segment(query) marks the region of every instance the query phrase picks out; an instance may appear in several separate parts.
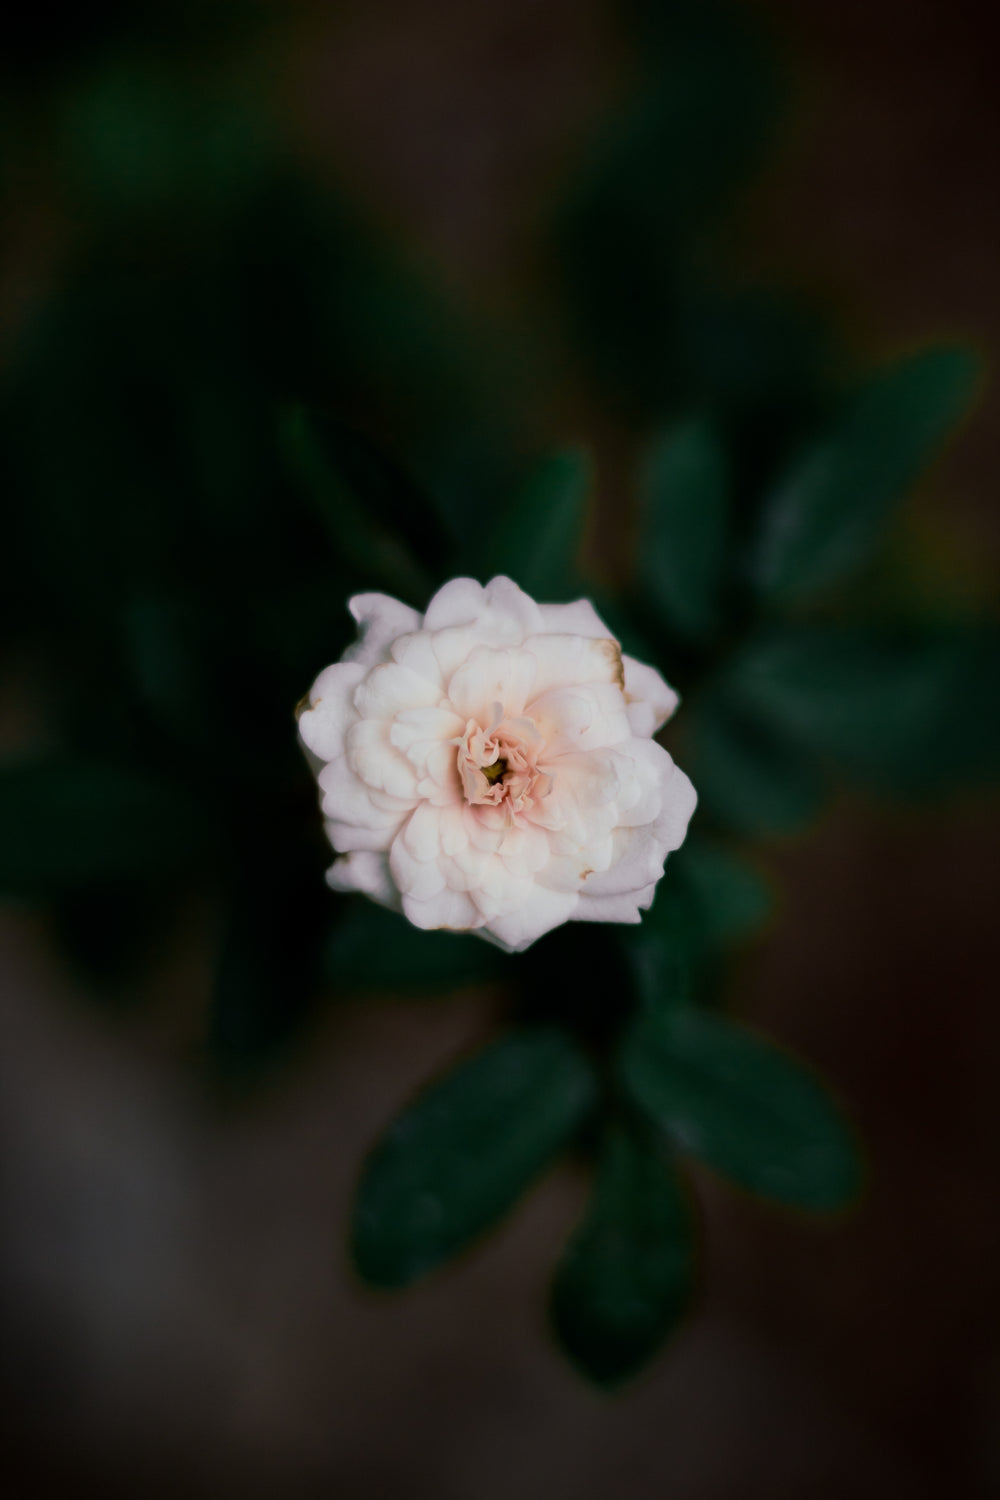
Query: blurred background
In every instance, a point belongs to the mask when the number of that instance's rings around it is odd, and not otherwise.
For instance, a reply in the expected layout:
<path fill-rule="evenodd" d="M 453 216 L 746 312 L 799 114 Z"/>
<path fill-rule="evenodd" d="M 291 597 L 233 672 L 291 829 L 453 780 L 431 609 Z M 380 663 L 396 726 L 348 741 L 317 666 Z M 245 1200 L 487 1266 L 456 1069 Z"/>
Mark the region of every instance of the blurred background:
<path fill-rule="evenodd" d="M 865 1133 L 873 1183 L 861 1211 L 833 1225 L 804 1223 L 696 1172 L 706 1247 L 702 1298 L 651 1370 L 614 1398 L 589 1390 L 544 1335 L 544 1285 L 584 1197 L 569 1165 L 548 1176 L 490 1241 L 401 1298 L 374 1295 L 354 1280 L 343 1244 L 358 1161 L 404 1097 L 503 1010 L 504 985 L 458 968 L 422 996 L 367 992 L 326 948 L 330 906 L 313 788 L 295 743 L 290 707 L 347 641 L 345 597 L 373 582 L 423 604 L 440 556 L 472 559 L 488 519 L 542 451 L 586 443 L 599 479 L 582 552 L 592 589 L 629 598 L 636 454 L 661 419 L 699 404 L 723 426 L 747 491 L 828 410 L 845 376 L 936 338 L 971 341 L 993 366 L 1000 341 L 1000 207 L 994 187 L 1000 130 L 984 5 L 956 0 L 713 4 L 412 0 L 328 4 L 238 0 L 123 6 L 108 0 L 63 17 L 37 5 L 9 20 L 0 69 L 0 467 L 6 514 L 0 570 L 2 751 L 18 772 L 5 797 L 0 995 L 0 1301 L 5 1495 L 543 1497 L 990 1496 L 1000 1491 L 1000 1147 L 994 947 L 998 802 L 958 776 L 917 809 L 842 786 L 805 829 L 754 846 L 779 895 L 775 917 L 725 971 L 729 1006 L 821 1067 Z M 989 377 L 970 422 L 910 499 L 868 599 L 906 601 L 947 621 L 993 612 L 1000 555 L 1000 395 Z M 292 420 L 304 402 L 333 422 L 343 470 L 361 495 L 379 494 L 387 451 L 413 480 L 384 513 L 314 501 Z"/>

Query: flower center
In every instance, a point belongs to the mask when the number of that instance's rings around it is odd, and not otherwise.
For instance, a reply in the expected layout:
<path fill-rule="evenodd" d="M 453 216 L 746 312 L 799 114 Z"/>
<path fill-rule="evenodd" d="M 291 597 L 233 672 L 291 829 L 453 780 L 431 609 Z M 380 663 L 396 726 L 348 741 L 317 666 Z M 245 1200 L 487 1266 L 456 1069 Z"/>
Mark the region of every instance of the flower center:
<path fill-rule="evenodd" d="M 551 785 L 551 777 L 539 769 L 536 762 L 543 743 L 536 727 L 529 719 L 501 720 L 499 707 L 494 720 L 486 729 L 474 720 L 468 722 L 457 749 L 458 768 L 466 801 L 473 806 L 502 809 L 508 822 L 532 805 L 538 797 L 546 795 Z"/>

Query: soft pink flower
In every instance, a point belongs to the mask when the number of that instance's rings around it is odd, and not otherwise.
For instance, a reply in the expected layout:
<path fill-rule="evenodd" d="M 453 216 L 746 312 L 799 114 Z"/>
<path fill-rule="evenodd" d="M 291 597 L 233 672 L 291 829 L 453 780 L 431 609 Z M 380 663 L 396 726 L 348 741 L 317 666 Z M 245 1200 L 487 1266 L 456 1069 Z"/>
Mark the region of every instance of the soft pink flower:
<path fill-rule="evenodd" d="M 696 801 L 691 783 L 652 736 L 674 711 L 678 697 L 654 669 L 624 655 L 588 600 L 565 605 L 538 605 L 506 577 L 497 577 L 484 587 L 467 577 L 451 581 L 434 596 L 424 616 L 384 594 L 359 594 L 348 605 L 360 628 L 358 640 L 314 684 L 298 729 L 317 767 L 327 833 L 338 856 L 327 875 L 331 888 L 364 892 L 424 928 L 477 932 L 508 951 L 519 951 L 565 920 L 636 922 L 651 902 L 668 853 L 681 845 Z"/>

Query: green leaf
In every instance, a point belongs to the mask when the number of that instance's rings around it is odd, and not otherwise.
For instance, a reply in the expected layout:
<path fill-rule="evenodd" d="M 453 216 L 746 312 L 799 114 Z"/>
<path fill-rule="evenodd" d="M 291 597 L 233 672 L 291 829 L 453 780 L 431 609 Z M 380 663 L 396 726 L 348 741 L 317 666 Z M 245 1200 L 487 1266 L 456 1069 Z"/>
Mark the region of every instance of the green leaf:
<path fill-rule="evenodd" d="M 623 928 L 620 936 L 641 996 L 650 1004 L 684 1004 L 696 993 L 704 993 L 706 979 L 711 980 L 729 945 L 753 934 L 767 919 L 773 907 L 773 891 L 755 866 L 720 845 L 690 836 L 680 850 L 670 856 L 653 905 L 638 927 Z"/>
<path fill-rule="evenodd" d="M 570 1138 L 588 1112 L 593 1098 L 593 1079 L 586 1059 L 564 1032 L 547 1028 L 516 1031 L 463 1064 L 425 1091 L 393 1124 L 368 1158 L 359 1187 L 353 1225 L 353 1252 L 359 1272 L 370 1283 L 393 1288 L 406 1285 L 438 1265 L 499 1219 Z"/>
<path fill-rule="evenodd" d="M 0 891 L 12 895 L 37 897 L 113 879 L 159 874 L 193 866 L 203 856 L 211 837 L 196 808 L 178 785 L 135 769 L 101 763 L 52 758 L 8 764 L 0 769 Z"/>
<path fill-rule="evenodd" d="M 817 758 L 736 701 L 717 683 L 689 708 L 688 745 L 684 763 L 699 791 L 700 812 L 727 830 L 750 836 L 786 835 L 803 830 L 819 814 L 826 792 L 826 782 Z"/>
<path fill-rule="evenodd" d="M 307 419 L 327 464 L 367 513 L 375 517 L 402 541 L 422 564 L 433 569 L 438 568 L 449 544 L 435 505 L 419 484 L 378 445 L 363 434 L 327 416 L 313 411 Z"/>
<path fill-rule="evenodd" d="M 761 592 L 779 601 L 795 601 L 831 585 L 864 561 L 879 540 L 889 512 L 933 456 L 974 396 L 980 363 L 968 349 L 931 349 L 905 360 L 873 381 L 851 408 L 839 430 L 805 450 L 782 475 L 765 501 L 757 540 L 751 556 L 751 575 Z"/>
<path fill-rule="evenodd" d="M 709 1 L 670 3 L 630 5 L 626 23 L 639 67 L 636 85 L 625 100 L 616 99 L 596 148 L 584 160 L 580 181 L 569 180 L 570 195 L 559 226 L 560 277 L 582 349 L 602 386 L 606 410 L 659 415 L 692 389 L 679 357 L 678 328 L 688 291 L 678 273 L 704 235 L 707 218 L 724 202 L 758 150 L 775 110 L 779 88 L 762 33 L 745 15 Z"/>
<path fill-rule="evenodd" d="M 664 1147 L 637 1132 L 613 1126 L 604 1139 L 593 1196 L 585 1219 L 573 1236 L 556 1271 L 551 1298 L 551 1314 L 557 1336 L 572 1360 L 591 1380 L 603 1385 L 614 1385 L 634 1375 L 676 1327 L 690 1300 L 695 1264 L 695 1243 L 688 1200 Z"/>
<path fill-rule="evenodd" d="M 996 680 L 1000 657 L 997 631 L 993 628 L 880 627 L 821 627 L 764 633 L 746 644 L 725 670 L 729 689 L 749 711 L 815 756 L 824 758 L 858 781 L 884 792 L 916 794 L 940 789 L 958 781 L 997 774 L 1000 769 L 1000 728 L 994 695 L 984 689 Z"/>
<path fill-rule="evenodd" d="M 753 1192 L 804 1209 L 832 1212 L 855 1198 L 862 1184 L 861 1164 L 851 1131 L 823 1087 L 805 1066 L 727 1019 L 686 1007 L 649 1007 L 639 1013 L 625 1039 L 620 1060 L 623 1080 L 632 1098 L 677 1146 Z"/>
<path fill-rule="evenodd" d="M 576 566 L 594 474 L 589 455 L 582 450 L 569 450 L 549 456 L 532 472 L 508 508 L 496 518 L 483 517 L 484 525 L 492 533 L 488 554 L 488 572 L 510 575 L 530 596 L 544 602 L 562 601 L 575 590 Z"/>
<path fill-rule="evenodd" d="M 355 577 L 376 582 L 408 601 L 423 601 L 431 591 L 430 577 L 395 530 L 383 523 L 375 501 L 385 497 L 381 486 L 375 499 L 369 494 L 359 494 L 341 468 L 329 433 L 316 417 L 300 406 L 290 407 L 282 414 L 279 436 L 288 467 L 310 500 L 331 541 L 337 561 Z M 428 514 L 421 501 L 421 514 Z"/>
<path fill-rule="evenodd" d="M 642 593 L 652 613 L 668 628 L 687 638 L 702 639 L 711 632 L 718 622 L 729 513 L 729 479 L 724 450 L 708 423 L 692 420 L 664 432 L 645 459 L 640 484 L 640 528 L 638 542 L 638 576 Z"/>
<path fill-rule="evenodd" d="M 771 885 L 749 860 L 717 844 L 701 839 L 689 839 L 671 859 L 667 868 L 667 880 L 671 875 L 688 898 L 688 905 L 702 941 L 708 944 L 735 942 L 750 936 L 766 922 L 773 911 L 774 895 Z"/>
<path fill-rule="evenodd" d="M 400 915 L 365 900 L 358 900 L 331 933 L 325 948 L 324 969 L 330 980 L 342 990 L 414 990 L 443 992 L 474 983 L 496 979 L 503 973 L 504 959 L 502 953 L 480 938 L 460 933 L 420 930 Z"/>

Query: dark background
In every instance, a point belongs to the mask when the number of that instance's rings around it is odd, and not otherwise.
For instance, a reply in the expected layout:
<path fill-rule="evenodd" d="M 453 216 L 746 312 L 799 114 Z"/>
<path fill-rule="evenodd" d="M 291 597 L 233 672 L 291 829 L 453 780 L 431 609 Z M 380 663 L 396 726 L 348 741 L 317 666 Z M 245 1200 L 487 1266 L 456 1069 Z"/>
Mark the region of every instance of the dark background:
<path fill-rule="evenodd" d="M 223 1107 L 205 1097 L 189 1055 L 209 998 L 213 909 L 193 898 L 179 915 L 140 1008 L 102 1012 L 77 987 L 43 917 L 18 907 L 3 915 L 2 1023 L 3 1221 L 0 1255 L 5 1492 L 17 1497 L 93 1495 L 575 1497 L 989 1496 L 1000 1489 L 998 1016 L 994 975 L 997 802 L 963 793 L 918 813 L 891 811 L 844 792 L 809 838 L 769 846 L 764 857 L 784 891 L 778 918 L 733 974 L 732 1007 L 821 1066 L 860 1121 L 871 1154 L 872 1190 L 862 1210 L 836 1227 L 803 1224 L 700 1174 L 706 1254 L 702 1300 L 668 1351 L 633 1387 L 612 1398 L 588 1391 L 543 1336 L 543 1283 L 580 1206 L 582 1187 L 568 1167 L 550 1176 L 487 1245 L 401 1298 L 376 1297 L 355 1285 L 342 1248 L 350 1193 L 360 1156 L 407 1090 L 483 1028 L 500 995 L 350 1002 L 321 1007 L 306 1046 L 264 1087 Z M 190 63 L 234 48 L 309 181 L 344 197 L 470 314 L 498 329 L 539 328 L 549 367 L 533 389 L 532 429 L 552 444 L 586 437 L 596 451 L 604 508 L 590 548 L 610 573 L 622 568 L 618 507 L 628 435 L 552 331 L 555 271 L 539 247 L 537 220 L 604 110 L 630 85 L 620 9 L 587 1 L 469 7 L 437 0 L 376 5 L 212 7 Z M 817 297 L 856 356 L 874 360 L 939 334 L 972 339 L 994 362 L 1000 338 L 1000 204 L 995 189 L 1000 132 L 985 6 L 949 3 L 771 4 L 743 6 L 767 23 L 789 79 L 782 122 L 751 188 L 735 193 L 705 258 Z M 120 44 L 124 20 L 109 6 L 60 39 L 28 21 L 5 68 L 16 128 L 2 194 L 7 222 L 0 289 L 4 361 L 65 276 L 86 228 L 61 188 L 50 124 L 91 59 Z M 995 592 L 1000 534 L 995 495 L 1000 426 L 995 381 L 965 432 L 909 507 L 902 559 L 918 589 L 988 603 Z M 15 644 L 4 672 L 3 748 L 17 750 L 44 727 L 44 703 Z M 151 21 L 153 55 L 174 56 Z M 266 40 L 232 41 L 252 21 Z"/>

